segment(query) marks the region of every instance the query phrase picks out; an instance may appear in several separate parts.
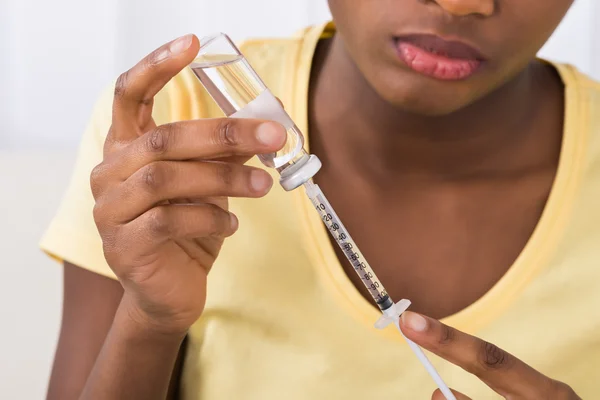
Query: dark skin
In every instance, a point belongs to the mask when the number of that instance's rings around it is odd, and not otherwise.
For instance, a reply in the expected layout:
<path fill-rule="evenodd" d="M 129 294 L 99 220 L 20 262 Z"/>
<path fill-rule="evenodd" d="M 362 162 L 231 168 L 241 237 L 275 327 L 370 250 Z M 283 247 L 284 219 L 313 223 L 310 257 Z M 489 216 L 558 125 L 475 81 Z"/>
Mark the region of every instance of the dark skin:
<path fill-rule="evenodd" d="M 114 318 L 123 296 L 123 288 L 118 281 L 98 275 L 69 263 L 64 263 L 62 326 L 47 394 L 47 399 L 77 399 L 81 394 L 113 323 Z M 179 382 L 185 351 L 185 341 L 180 348 L 173 370 L 168 389 L 167 399 L 177 399 L 179 392 Z"/>
<path fill-rule="evenodd" d="M 539 15 L 534 24 L 529 21 L 523 36 L 534 38 L 522 49 L 514 47 L 519 22 L 493 13 L 487 2 L 446 2 L 464 6 L 453 15 L 445 2 L 423 4 L 417 1 L 353 2 L 353 8 L 334 0 L 330 5 L 340 33 L 319 47 L 313 72 L 310 109 L 311 150 L 323 160 L 324 166 L 316 179 L 393 298 L 411 298 L 416 310 L 437 318 L 448 316 L 470 305 L 485 293 L 501 278 L 524 247 L 538 221 L 554 179 L 560 150 L 563 109 L 562 83 L 553 68 L 532 59 L 537 49 L 569 7 L 570 1 L 556 2 L 550 10 L 539 2 L 502 2 L 504 12 L 516 7 L 527 15 Z M 441 82 L 418 74 L 391 60 L 386 51 L 390 36 L 398 32 L 402 33 L 451 32 L 491 55 L 481 73 L 463 82 Z M 339 250 L 338 256 L 350 278 L 367 299 L 372 300 L 352 268 Z M 346 32 L 345 21 L 360 21 L 360 30 L 354 25 Z M 449 19 L 444 25 L 439 22 L 444 15 Z"/>
<path fill-rule="evenodd" d="M 534 1 L 504 0 L 405 0 L 355 1 L 329 0 L 340 34 L 318 46 L 310 89 L 311 148 L 325 164 L 317 180 L 393 297 L 412 299 L 415 309 L 437 318 L 453 314 L 477 300 L 506 272 L 525 244 L 538 221 L 555 176 L 562 131 L 563 89 L 554 69 L 532 59 L 567 11 L 573 0 Z M 166 44 L 121 78 L 116 92 L 113 125 L 108 136 L 104 160 L 91 177 L 96 204 L 95 219 L 104 242 L 107 261 L 119 279 L 118 283 L 65 264 L 65 300 L 63 325 L 48 396 L 52 399 L 93 398 L 175 398 L 184 334 L 203 311 L 205 279 L 225 237 L 234 233 L 238 223 L 227 214 L 226 196 L 260 197 L 271 187 L 265 175 L 260 189 L 249 187 L 250 170 L 240 164 L 250 156 L 282 147 L 283 132 L 271 126 L 270 143 L 257 144 L 256 133 L 261 121 L 199 121 L 177 125 L 177 132 L 156 126 L 150 117 L 151 99 L 160 87 L 193 59 L 199 46 L 195 39 L 165 56 Z M 495 346 L 409 311 L 400 322 L 406 337 L 475 375 L 507 399 L 537 398 L 578 399 L 567 385 L 551 380 Z M 478 47 L 488 60 L 484 68 L 467 80 L 449 83 L 422 76 L 398 62 L 390 48 L 393 35 L 411 33 L 451 35 Z M 204 158 L 224 160 L 233 165 L 217 172 L 197 160 Z M 176 207 L 164 203 L 197 198 L 198 208 Z M 339 254 L 342 263 L 359 291 L 364 288 Z M 170 139 L 156 147 L 156 138 Z M 173 294 L 171 287 L 183 288 Z"/>

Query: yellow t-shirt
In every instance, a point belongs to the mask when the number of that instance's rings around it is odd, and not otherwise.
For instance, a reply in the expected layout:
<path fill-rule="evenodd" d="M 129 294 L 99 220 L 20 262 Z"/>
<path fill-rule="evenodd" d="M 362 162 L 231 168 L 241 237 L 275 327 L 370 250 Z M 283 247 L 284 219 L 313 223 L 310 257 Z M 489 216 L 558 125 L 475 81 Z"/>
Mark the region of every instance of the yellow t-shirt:
<path fill-rule="evenodd" d="M 182 382 L 183 399 L 428 399 L 435 386 L 394 327 L 379 332 L 373 326 L 380 312 L 363 298 L 345 274 L 328 239 L 329 235 L 301 189 L 289 193 L 277 186 L 263 199 L 231 199 L 231 208 L 240 218 L 240 230 L 225 245 L 209 277 L 207 308 L 198 322 L 191 328 Z M 566 88 L 564 140 L 556 180 L 542 217 L 528 243 L 512 267 L 490 291 L 473 305 L 445 319 L 446 323 L 499 345 L 549 376 L 572 385 L 583 398 L 597 398 L 600 387 L 600 235 L 600 85 L 567 65 L 556 65 Z M 111 119 L 112 90 L 108 90 L 98 103 L 82 141 L 72 181 L 61 206 L 40 246 L 52 256 L 107 276 L 114 276 L 103 258 L 101 241 L 92 218 L 93 201 L 89 185 L 90 170 L 101 161 L 103 144 Z M 307 134 L 307 95 L 312 58 L 318 39 L 333 32 L 333 25 L 310 27 L 291 39 L 248 41 L 240 48 L 274 93 L 281 99 L 301 130 Z M 158 123 L 222 115 L 188 69 L 172 80 L 156 99 L 154 117 Z M 442 360 L 432 357 L 434 364 L 449 385 L 477 399 L 498 398 L 476 378 Z"/>

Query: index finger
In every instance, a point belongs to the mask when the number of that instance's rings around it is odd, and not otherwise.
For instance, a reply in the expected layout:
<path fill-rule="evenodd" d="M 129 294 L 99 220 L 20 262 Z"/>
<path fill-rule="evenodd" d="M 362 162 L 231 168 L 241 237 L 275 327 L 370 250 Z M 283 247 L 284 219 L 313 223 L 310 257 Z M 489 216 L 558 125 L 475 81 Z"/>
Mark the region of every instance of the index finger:
<path fill-rule="evenodd" d="M 534 398 L 545 398 L 546 390 L 552 386 L 552 380 L 537 371 L 525 363 L 503 350 L 492 344 L 443 324 L 437 320 L 408 311 L 402 314 L 400 325 L 403 332 L 407 337 L 424 348 L 462 368 L 480 379 L 492 389 L 504 397 L 529 399 Z"/>
<path fill-rule="evenodd" d="M 114 153 L 107 160 L 111 165 L 111 170 L 118 171 L 119 179 L 125 179 L 144 166 L 153 162 L 163 160 L 175 161 L 196 160 L 222 160 L 226 159 L 231 162 L 243 163 L 253 156 L 259 154 L 273 153 L 283 148 L 286 138 L 286 132 L 284 127 L 276 122 L 251 119 L 220 118 L 216 119 L 190 120 L 162 125 L 138 138 L 119 152 Z"/>
<path fill-rule="evenodd" d="M 151 119 L 151 115 L 153 99 L 156 95 L 167 83 L 171 79 L 191 62 L 197 54 L 199 47 L 199 42 L 195 35 L 186 35 L 160 47 L 145 57 L 132 68 L 119 77 L 115 87 L 113 109 L 113 118 L 112 122 L 114 127 L 111 131 L 112 139 L 121 140 L 130 140 L 135 138 L 144 131 Z"/>

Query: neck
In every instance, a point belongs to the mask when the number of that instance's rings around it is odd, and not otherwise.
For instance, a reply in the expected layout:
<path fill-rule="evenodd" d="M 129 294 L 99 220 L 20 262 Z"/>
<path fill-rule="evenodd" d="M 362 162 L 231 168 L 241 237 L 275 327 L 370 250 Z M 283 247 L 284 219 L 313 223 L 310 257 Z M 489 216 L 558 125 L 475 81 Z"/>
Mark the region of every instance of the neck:
<path fill-rule="evenodd" d="M 355 169 L 353 173 L 362 175 L 371 180 L 396 178 L 400 172 L 407 176 L 422 176 L 452 178 L 508 173 L 550 162 L 555 163 L 557 147 L 562 129 L 562 99 L 548 94 L 560 86 L 554 72 L 537 61 L 533 62 L 516 77 L 487 96 L 460 110 L 448 115 L 431 117 L 407 112 L 397 108 L 382 99 L 367 82 L 347 53 L 338 34 L 333 39 L 319 46 L 315 59 L 311 93 L 311 149 L 324 157 L 325 168 L 337 169 L 337 165 Z M 536 148 L 543 145 L 535 136 L 538 130 L 531 127 L 541 114 L 559 109 L 559 131 L 557 141 L 545 140 L 550 143 L 547 151 Z M 554 102 L 542 101 L 546 98 L 554 98 Z M 556 83 L 549 85 L 549 79 Z"/>

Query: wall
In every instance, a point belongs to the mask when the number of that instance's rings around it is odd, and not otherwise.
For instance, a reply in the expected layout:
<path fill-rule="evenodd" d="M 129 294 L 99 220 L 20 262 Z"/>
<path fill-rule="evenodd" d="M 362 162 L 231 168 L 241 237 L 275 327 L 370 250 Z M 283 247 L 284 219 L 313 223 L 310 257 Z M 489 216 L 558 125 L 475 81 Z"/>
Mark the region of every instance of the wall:
<path fill-rule="evenodd" d="M 3 274 L 0 280 L 0 315 L 2 322 L 0 333 L 0 397 L 14 399 L 43 399 L 59 326 L 61 294 L 61 270 L 36 250 L 36 243 L 56 208 L 66 184 L 78 140 L 97 94 L 107 82 L 153 48 L 170 39 L 187 32 L 202 34 L 223 30 L 239 40 L 246 36 L 286 35 L 307 24 L 328 19 L 326 0 L 170 0 L 167 8 L 165 0 L 104 0 L 95 2 L 76 0 L 0 0 L 0 177 L 0 209 L 4 211 L 0 221 L 0 264 Z M 599 31 L 594 31 L 594 21 L 600 20 L 600 4 L 594 0 L 577 0 L 572 12 L 542 52 L 543 56 L 571 62 L 600 78 L 600 50 Z"/>
<path fill-rule="evenodd" d="M 600 78 L 600 59 L 594 50 L 598 46 L 598 42 L 595 27 L 600 19 L 600 4 L 595 0 L 577 0 L 567 16 L 557 30 L 551 39 L 541 51 L 540 55 L 548 58 L 571 63 L 578 66 L 585 72 Z"/>
<path fill-rule="evenodd" d="M 2 18 L 9 21 L 10 30 L 4 38 L 7 42 L 10 63 L 2 63 L 7 72 L 2 69 L 2 75 L 9 85 L 9 91 L 4 93 L 0 105 L 11 110 L 11 119 L 0 121 L 0 146 L 54 147 L 73 146 L 89 114 L 89 110 L 95 95 L 114 73 L 115 62 L 116 22 L 117 0 L 105 0 L 97 2 L 72 0 L 2 0 L 3 7 L 8 7 L 7 13 L 2 13 Z"/>

